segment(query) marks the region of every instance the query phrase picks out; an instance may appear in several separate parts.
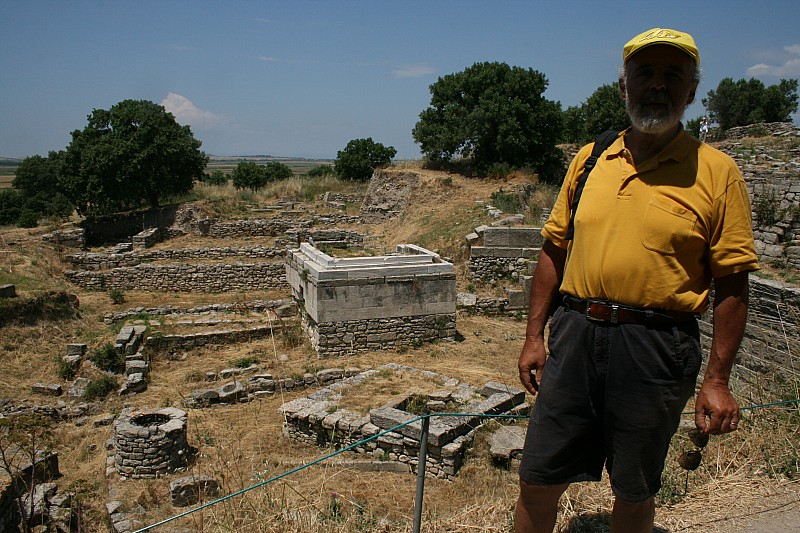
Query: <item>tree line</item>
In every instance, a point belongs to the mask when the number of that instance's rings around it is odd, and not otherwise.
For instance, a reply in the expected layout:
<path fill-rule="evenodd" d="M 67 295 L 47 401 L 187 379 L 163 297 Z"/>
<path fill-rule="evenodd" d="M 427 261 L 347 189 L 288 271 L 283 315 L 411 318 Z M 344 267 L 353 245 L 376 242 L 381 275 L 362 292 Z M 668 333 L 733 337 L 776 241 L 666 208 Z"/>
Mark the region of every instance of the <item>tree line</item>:
<path fill-rule="evenodd" d="M 70 144 L 64 150 L 24 159 L 17 169 L 12 189 L 0 191 L 0 225 L 35 226 L 40 217 L 65 218 L 75 210 L 82 216 L 90 217 L 158 205 L 167 198 L 190 191 L 195 180 L 219 185 L 230 180 L 235 188 L 257 190 L 271 182 L 292 177 L 291 169 L 283 163 L 240 162 L 229 177 L 220 171 L 204 174 L 208 159 L 188 126 L 181 126 L 162 106 L 148 101 L 125 100 L 106 110 L 93 110 L 84 129 L 72 131 Z M 630 125 L 617 82 L 600 86 L 583 103 L 563 109 L 560 103 L 543 97 L 549 81 L 540 71 L 494 62 L 477 63 L 460 72 L 443 76 L 430 86 L 430 106 L 421 112 L 411 134 L 429 164 L 446 166 L 479 176 L 506 174 L 513 168 L 524 168 L 536 173 L 541 181 L 556 184 L 562 179 L 566 163 L 557 143 L 586 143 L 606 129 L 624 129 Z M 757 79 L 735 81 L 727 77 L 702 100 L 708 118 L 720 130 L 760 122 L 789 122 L 798 108 L 798 81 L 792 78 L 767 87 Z M 366 138 L 352 140 L 339 152 L 333 166 L 321 166 L 307 173 L 311 177 L 335 174 L 339 179 L 367 181 L 376 169 L 390 164 L 397 150 Z M 687 130 L 698 136 L 701 116 L 687 121 Z"/>

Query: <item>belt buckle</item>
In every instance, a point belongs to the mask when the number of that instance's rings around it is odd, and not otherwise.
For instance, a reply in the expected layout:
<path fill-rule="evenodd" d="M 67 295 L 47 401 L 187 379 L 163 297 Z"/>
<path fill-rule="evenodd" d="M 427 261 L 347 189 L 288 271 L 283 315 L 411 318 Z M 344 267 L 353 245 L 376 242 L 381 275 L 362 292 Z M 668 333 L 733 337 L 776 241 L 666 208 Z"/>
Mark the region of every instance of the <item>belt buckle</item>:
<path fill-rule="evenodd" d="M 609 303 L 587 300 L 586 313 L 585 313 L 588 320 L 599 322 L 606 322 L 614 324 L 618 324 L 620 306 L 615 303 Z M 611 317 L 608 319 L 592 316 L 591 311 L 592 305 L 596 305 L 595 304 L 610 308 L 611 310 Z"/>

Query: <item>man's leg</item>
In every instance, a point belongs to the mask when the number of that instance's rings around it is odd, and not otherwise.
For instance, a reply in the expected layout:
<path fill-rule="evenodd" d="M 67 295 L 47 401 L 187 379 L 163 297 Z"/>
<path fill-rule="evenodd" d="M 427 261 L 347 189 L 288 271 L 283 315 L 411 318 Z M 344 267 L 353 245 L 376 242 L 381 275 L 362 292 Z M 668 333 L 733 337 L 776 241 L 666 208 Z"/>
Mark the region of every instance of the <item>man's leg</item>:
<path fill-rule="evenodd" d="M 546 485 L 530 484 L 520 479 L 520 494 L 517 504 L 515 515 L 515 533 L 551 533 L 556 523 L 559 498 L 567 488 L 569 484 L 553 485 Z"/>
<path fill-rule="evenodd" d="M 629 503 L 615 497 L 612 513 L 611 522 L 611 533 L 651 533 L 653 527 L 655 511 L 654 497 L 651 497 L 641 502 L 633 503 Z"/>

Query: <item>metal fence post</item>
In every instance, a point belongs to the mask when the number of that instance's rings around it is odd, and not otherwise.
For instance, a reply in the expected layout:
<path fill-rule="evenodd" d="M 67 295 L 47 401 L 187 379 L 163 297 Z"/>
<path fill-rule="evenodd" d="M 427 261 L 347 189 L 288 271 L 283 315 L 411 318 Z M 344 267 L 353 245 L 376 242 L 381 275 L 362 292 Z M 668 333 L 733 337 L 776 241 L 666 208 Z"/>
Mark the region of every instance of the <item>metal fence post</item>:
<path fill-rule="evenodd" d="M 430 421 L 430 414 L 426 414 L 422 420 L 422 431 L 420 441 L 420 445 L 418 457 L 416 494 L 415 499 L 413 526 L 413 533 L 420 533 L 422 514 L 422 509 L 426 468 L 427 449 Z"/>

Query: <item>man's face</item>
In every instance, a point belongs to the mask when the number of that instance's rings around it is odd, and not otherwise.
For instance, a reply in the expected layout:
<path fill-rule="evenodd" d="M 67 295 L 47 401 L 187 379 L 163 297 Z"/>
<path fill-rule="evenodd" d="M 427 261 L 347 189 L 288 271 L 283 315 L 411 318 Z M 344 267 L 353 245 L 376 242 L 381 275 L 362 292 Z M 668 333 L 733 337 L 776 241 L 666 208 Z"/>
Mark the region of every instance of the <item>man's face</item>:
<path fill-rule="evenodd" d="M 625 69 L 625 76 L 619 80 L 621 97 L 625 100 L 627 110 L 634 128 L 647 134 L 661 134 L 673 130 L 678 124 L 687 106 L 693 101 L 698 82 L 694 78 L 694 62 L 687 54 L 672 46 L 666 45 L 654 45 L 641 50 L 628 59 Z"/>

